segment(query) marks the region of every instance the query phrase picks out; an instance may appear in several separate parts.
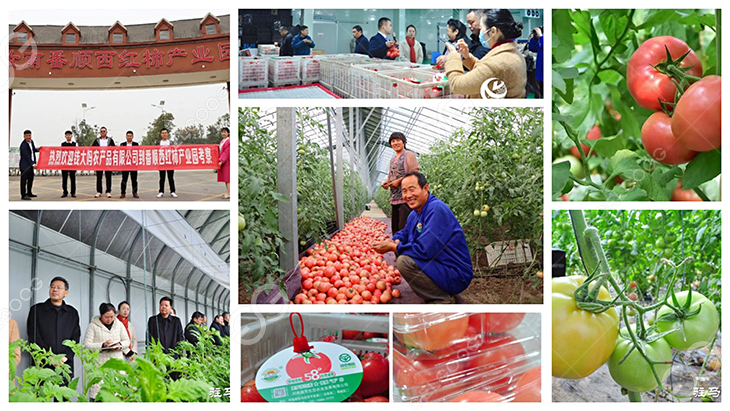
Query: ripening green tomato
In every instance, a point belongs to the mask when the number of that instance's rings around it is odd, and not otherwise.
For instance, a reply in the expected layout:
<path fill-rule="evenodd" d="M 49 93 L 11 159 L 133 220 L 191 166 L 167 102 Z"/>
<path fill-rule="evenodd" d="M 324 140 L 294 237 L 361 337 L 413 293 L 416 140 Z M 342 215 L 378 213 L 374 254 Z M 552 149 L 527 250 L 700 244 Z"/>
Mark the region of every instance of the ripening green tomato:
<path fill-rule="evenodd" d="M 673 250 L 668 248 L 663 250 L 663 257 L 667 259 L 671 259 L 673 256 Z"/>
<path fill-rule="evenodd" d="M 656 240 L 655 245 L 657 249 L 661 249 L 660 250 L 665 248 L 665 242 L 663 238 L 660 238 Z"/>
<path fill-rule="evenodd" d="M 624 239 L 624 241 L 628 242 L 632 240 L 633 238 L 633 233 L 629 231 L 630 232 L 626 232 L 623 237 Z"/>
<path fill-rule="evenodd" d="M 553 164 L 557 164 L 563 162 L 568 161 L 570 165 L 570 170 L 573 175 L 578 178 L 584 178 L 585 174 L 581 160 L 571 155 L 566 155 L 555 160 L 554 160 Z"/>
<path fill-rule="evenodd" d="M 475 209 L 473 213 L 473 214 L 475 217 L 479 217 L 480 215 L 480 210 L 476 209 Z"/>
<path fill-rule="evenodd" d="M 695 349 L 703 347 L 709 344 L 718 331 L 719 325 L 719 316 L 715 305 L 703 295 L 697 292 L 692 292 L 689 311 L 691 312 L 700 309 L 699 313 L 691 318 L 683 319 L 673 319 L 661 318 L 666 314 L 670 314 L 675 312 L 665 305 L 658 311 L 656 323 L 658 332 L 664 332 L 678 327 L 680 322 L 683 322 L 684 336 L 677 330 L 665 336 L 666 341 L 673 347 L 679 350 Z M 680 308 L 686 303 L 689 293 L 688 291 L 684 291 L 675 294 Z M 667 302 L 673 305 L 673 302 L 670 296 Z"/>
<path fill-rule="evenodd" d="M 593 313 L 579 309 L 573 295 L 574 291 L 585 282 L 586 276 L 555 277 L 552 282 L 552 375 L 559 378 L 578 379 L 588 376 L 606 362 L 613 352 L 618 331 L 619 322 L 616 311 L 611 309 L 599 314 Z M 605 288 L 601 287 L 597 299 L 604 301 L 611 301 L 611 296 Z"/>
<path fill-rule="evenodd" d="M 669 243 L 676 241 L 677 237 L 675 233 L 668 233 L 666 236 L 666 242 L 671 242 Z"/>
<path fill-rule="evenodd" d="M 483 210 L 480 213 L 480 217 L 482 218 L 486 218 L 488 216 L 488 212 Z"/>
<path fill-rule="evenodd" d="M 607 242 L 607 247 L 609 248 L 613 248 L 615 247 L 617 243 L 615 239 L 609 239 Z"/>
<path fill-rule="evenodd" d="M 238 218 L 238 231 L 241 231 L 245 229 L 246 225 L 246 221 L 243 215 L 239 213 Z"/>
<path fill-rule="evenodd" d="M 614 380 L 622 387 L 630 391 L 641 392 L 649 391 L 658 386 L 648 361 L 634 348 L 622 364 L 618 364 L 635 344 L 631 340 L 619 335 L 613 352 L 608 361 L 609 372 Z M 644 351 L 652 361 L 672 362 L 672 351 L 669 345 L 662 337 L 650 344 L 640 340 L 639 341 Z M 662 382 L 670 374 L 671 364 L 654 364 L 657 374 Z M 620 332 L 627 333 L 625 328 Z"/>

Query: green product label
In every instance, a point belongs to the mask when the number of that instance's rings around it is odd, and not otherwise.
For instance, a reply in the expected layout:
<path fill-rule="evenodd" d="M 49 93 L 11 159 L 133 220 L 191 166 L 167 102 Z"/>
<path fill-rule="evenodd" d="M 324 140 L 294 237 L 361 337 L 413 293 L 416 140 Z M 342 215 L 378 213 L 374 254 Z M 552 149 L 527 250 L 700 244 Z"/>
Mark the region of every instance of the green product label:
<path fill-rule="evenodd" d="M 345 347 L 333 343 L 317 342 L 311 342 L 312 350 L 304 353 L 295 353 L 290 347 L 274 355 L 262 365 L 256 376 L 256 385 L 260 394 L 269 402 L 340 402 L 348 398 L 358 389 L 362 379 L 362 365 L 357 357 Z"/>

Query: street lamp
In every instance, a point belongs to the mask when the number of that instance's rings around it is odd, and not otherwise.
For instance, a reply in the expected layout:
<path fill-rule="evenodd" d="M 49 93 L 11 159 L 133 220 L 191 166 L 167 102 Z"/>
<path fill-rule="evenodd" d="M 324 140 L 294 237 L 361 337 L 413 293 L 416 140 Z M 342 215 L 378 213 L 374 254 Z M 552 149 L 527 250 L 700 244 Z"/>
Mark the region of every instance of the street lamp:
<path fill-rule="evenodd" d="M 162 113 L 165 113 L 164 107 L 165 103 L 165 101 L 163 100 L 159 102 L 159 105 L 151 104 L 151 106 L 161 109 Z"/>
<path fill-rule="evenodd" d="M 83 111 L 83 115 L 82 119 L 85 120 L 85 115 L 86 111 L 91 110 L 95 108 L 95 106 L 91 107 L 87 107 L 89 106 L 85 103 L 82 103 L 81 106 Z"/>

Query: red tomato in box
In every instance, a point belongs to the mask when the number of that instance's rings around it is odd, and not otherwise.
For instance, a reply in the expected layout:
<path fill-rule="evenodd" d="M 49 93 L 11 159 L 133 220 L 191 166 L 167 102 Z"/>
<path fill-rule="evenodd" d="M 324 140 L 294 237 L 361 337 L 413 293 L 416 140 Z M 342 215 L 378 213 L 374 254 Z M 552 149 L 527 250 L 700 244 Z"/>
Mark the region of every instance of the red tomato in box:
<path fill-rule="evenodd" d="M 477 369 L 481 372 L 486 372 L 497 369 L 502 378 L 496 378 L 492 375 L 488 376 L 490 390 L 500 393 L 505 393 L 511 383 L 519 377 L 515 370 L 520 368 L 524 361 L 521 357 L 525 355 L 524 347 L 512 336 L 507 334 L 491 337 L 486 337 L 484 342 L 480 348 L 478 354 L 474 354 L 468 363 L 467 369 Z"/>
<path fill-rule="evenodd" d="M 469 325 L 469 317 L 465 316 L 461 316 L 454 318 L 449 318 L 444 321 L 422 326 L 422 328 L 406 333 L 395 333 L 398 338 L 407 345 L 429 351 L 433 351 L 442 349 L 463 338 Z M 393 320 L 397 324 L 416 327 L 434 320 L 436 316 L 431 316 L 427 319 L 417 316 L 412 316 L 400 317 L 396 315 Z M 446 318 L 450 317 L 454 314 L 444 313 L 442 317 Z"/>
<path fill-rule="evenodd" d="M 485 333 L 501 333 L 509 331 L 517 327 L 522 321 L 525 315 L 524 313 L 484 313 L 482 314 L 472 314 L 469 318 L 469 326 L 479 330 L 483 329 Z"/>
<path fill-rule="evenodd" d="M 461 395 L 450 401 L 453 402 L 504 402 L 505 398 L 498 394 L 492 392 L 482 391 L 472 391 Z"/>
<path fill-rule="evenodd" d="M 541 402 L 541 366 L 537 366 L 529 370 L 520 378 L 515 389 L 515 397 L 513 401 L 518 402 Z"/>

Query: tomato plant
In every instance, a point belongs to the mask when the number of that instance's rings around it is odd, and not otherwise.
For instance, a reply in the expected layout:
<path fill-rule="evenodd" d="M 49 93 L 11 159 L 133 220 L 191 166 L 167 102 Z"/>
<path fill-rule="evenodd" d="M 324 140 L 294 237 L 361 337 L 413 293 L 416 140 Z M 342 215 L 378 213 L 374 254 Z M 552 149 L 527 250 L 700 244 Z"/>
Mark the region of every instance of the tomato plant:
<path fill-rule="evenodd" d="M 563 300 L 572 302 L 572 307 L 584 311 L 589 319 L 604 315 L 618 316 L 623 331 L 608 340 L 614 344 L 606 365 L 614 381 L 632 401 L 642 401 L 642 393 L 656 388 L 677 400 L 694 398 L 681 383 L 673 387 L 674 380 L 667 378 L 675 362 L 671 347 L 681 351 L 677 356 L 690 356 L 691 350 L 708 346 L 711 353 L 719 332 L 720 288 L 719 260 L 721 247 L 719 242 L 720 216 L 719 211 L 569 211 L 571 224 L 563 221 L 564 213 L 555 212 L 554 245 L 567 250 L 566 262 L 568 277 L 554 278 L 553 329 L 553 370 L 555 375 L 556 358 L 566 358 L 567 353 L 556 351 L 566 343 L 572 343 L 580 333 L 560 334 L 554 331 L 565 323 L 564 310 L 555 301 L 555 293 L 562 290 L 555 285 L 572 283 L 578 286 L 564 294 Z M 590 332 L 583 334 L 587 340 L 580 346 L 593 358 L 600 354 L 606 333 Z M 709 369 L 703 363 L 697 378 Z M 574 246 L 568 244 L 570 235 L 574 237 Z M 698 275 L 702 280 L 694 280 Z"/>
<path fill-rule="evenodd" d="M 557 201 L 564 197 L 572 201 L 669 201 L 678 182 L 705 201 L 718 201 L 720 197 L 721 96 L 719 70 L 720 42 L 716 35 L 720 30 L 719 15 L 703 10 L 645 9 L 594 9 L 590 10 L 555 10 L 553 14 L 554 33 L 553 42 L 553 161 L 552 176 L 552 199 Z M 582 163 L 580 169 L 564 158 L 567 154 Z M 596 138 L 596 128 L 600 129 L 601 138 Z"/>

